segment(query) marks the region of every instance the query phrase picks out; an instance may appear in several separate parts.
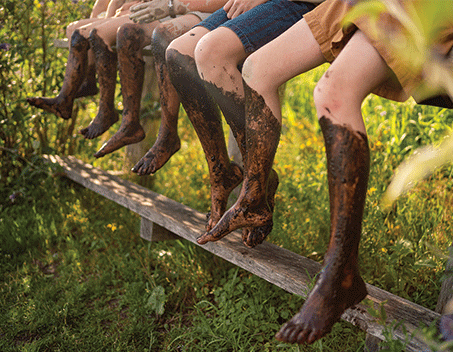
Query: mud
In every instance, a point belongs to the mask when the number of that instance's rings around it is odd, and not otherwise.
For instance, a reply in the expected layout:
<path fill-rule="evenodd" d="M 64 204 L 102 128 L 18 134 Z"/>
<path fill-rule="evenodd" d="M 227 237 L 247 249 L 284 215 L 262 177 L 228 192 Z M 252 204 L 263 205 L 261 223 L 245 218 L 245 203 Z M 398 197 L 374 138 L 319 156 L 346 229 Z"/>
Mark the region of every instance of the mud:
<path fill-rule="evenodd" d="M 71 37 L 70 48 L 63 85 L 57 97 L 53 98 L 38 97 L 32 98 L 27 98 L 27 100 L 31 105 L 52 113 L 61 118 L 66 119 L 72 118 L 73 103 L 79 89 L 86 76 L 87 70 L 89 41 L 81 35 L 79 30 L 75 30 Z"/>
<path fill-rule="evenodd" d="M 110 50 L 101 37 L 98 36 L 95 28 L 90 33 L 89 38 L 90 44 L 95 56 L 95 64 L 98 77 L 100 99 L 99 100 L 99 109 L 97 115 L 90 124 L 89 126 L 79 131 L 85 138 L 90 139 L 95 138 L 103 133 L 112 125 L 118 121 L 118 114 L 114 107 L 114 99 L 116 83 L 117 65 L 117 55 Z"/>
<path fill-rule="evenodd" d="M 338 321 L 345 310 L 361 301 L 367 293 L 365 284 L 360 276 L 357 263 L 363 211 L 365 202 L 369 169 L 369 152 L 367 136 L 346 126 L 334 124 L 326 117 L 321 117 L 320 124 L 324 136 L 327 159 L 331 219 L 331 231 L 328 249 L 324 259 L 323 267 L 316 284 L 299 313 L 281 328 L 275 337 L 279 340 L 291 343 L 312 343 L 330 332 L 333 325 Z"/>
<path fill-rule="evenodd" d="M 246 245 L 252 247 L 262 242 L 273 228 L 273 215 L 274 197 L 278 182 L 275 171 L 271 169 L 279 141 L 281 128 L 280 124 L 259 94 L 247 86 L 244 81 L 245 98 L 248 103 L 245 109 L 246 122 L 245 127 L 246 145 L 245 149 L 247 157 L 245 165 L 245 174 L 241 192 L 237 201 L 225 214 L 216 226 L 198 239 L 197 243 L 202 244 L 220 239 L 236 229 L 243 227 L 252 228 L 254 230 L 243 232 L 243 240 Z M 268 187 L 268 183 L 271 178 L 273 187 Z"/>
<path fill-rule="evenodd" d="M 167 26 L 156 28 L 153 33 L 151 46 L 154 57 L 160 95 L 161 111 L 161 122 L 156 142 L 148 152 L 139 161 L 131 170 L 139 175 L 149 175 L 154 173 L 164 166 L 174 153 L 180 149 L 180 139 L 177 132 L 178 116 L 180 101 L 176 90 L 171 82 L 166 62 L 165 53 L 168 46 L 173 39 L 180 35 L 179 31 L 175 34 L 173 34 L 174 27 L 169 28 Z"/>
<path fill-rule="evenodd" d="M 217 105 L 207 91 L 199 75 L 193 58 L 187 55 L 183 55 L 175 50 L 167 50 L 167 61 L 170 77 L 173 85 L 176 89 L 189 118 L 197 134 L 205 154 L 210 176 L 211 192 L 211 215 L 207 225 L 207 229 L 212 228 L 218 221 L 225 211 L 228 197 L 230 193 L 242 180 L 242 172 L 238 166 L 230 162 L 227 152 L 220 114 Z"/>
<path fill-rule="evenodd" d="M 94 156 L 98 158 L 115 151 L 126 145 L 137 143 L 145 138 L 145 133 L 140 123 L 139 117 L 140 111 L 140 106 L 144 77 L 144 62 L 141 58 L 141 50 L 145 46 L 146 38 L 143 29 L 135 25 L 122 26 L 118 33 L 117 46 L 120 81 L 124 107 L 121 124 L 118 130 Z"/>

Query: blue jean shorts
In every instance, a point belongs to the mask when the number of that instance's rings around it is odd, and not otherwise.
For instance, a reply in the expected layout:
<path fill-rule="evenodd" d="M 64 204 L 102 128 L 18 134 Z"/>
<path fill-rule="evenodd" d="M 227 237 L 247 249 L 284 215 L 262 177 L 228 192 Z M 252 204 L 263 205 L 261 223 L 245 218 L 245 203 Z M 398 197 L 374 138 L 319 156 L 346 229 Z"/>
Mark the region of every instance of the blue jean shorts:
<path fill-rule="evenodd" d="M 229 28 L 238 36 L 242 43 L 246 53 L 251 53 L 255 51 L 277 37 L 297 22 L 302 19 L 304 14 L 312 10 L 316 5 L 304 2 L 295 2 L 287 0 L 270 0 L 261 4 L 233 19 L 229 20 L 226 13 L 222 8 L 218 10 L 206 19 L 199 23 L 197 26 L 201 26 L 211 31 L 221 26 Z"/>

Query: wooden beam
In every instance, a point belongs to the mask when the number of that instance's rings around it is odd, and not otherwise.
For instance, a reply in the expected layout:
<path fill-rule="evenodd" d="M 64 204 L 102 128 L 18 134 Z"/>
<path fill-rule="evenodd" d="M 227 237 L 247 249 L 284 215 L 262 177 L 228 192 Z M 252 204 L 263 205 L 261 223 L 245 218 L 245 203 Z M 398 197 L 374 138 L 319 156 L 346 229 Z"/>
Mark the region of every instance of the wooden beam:
<path fill-rule="evenodd" d="M 140 237 L 144 239 L 152 242 L 172 240 L 177 239 L 181 239 L 181 238 L 165 228 L 147 219 L 142 217 L 141 220 Z"/>
<path fill-rule="evenodd" d="M 68 178 L 135 212 L 144 218 L 165 228 L 178 236 L 198 245 L 195 240 L 204 233 L 206 219 L 205 215 L 186 206 L 138 185 L 110 174 L 105 171 L 83 162 L 74 157 L 44 156 L 48 160 L 62 166 Z M 202 248 L 248 271 L 289 292 L 306 298 L 310 290 L 315 276 L 322 267 L 319 263 L 267 242 L 251 249 L 246 247 L 242 244 L 240 231 L 235 231 L 221 240 L 205 244 Z M 430 351 L 417 332 L 418 327 L 429 325 L 440 318 L 439 314 L 381 289 L 367 284 L 368 298 L 376 308 L 384 304 L 389 323 L 395 320 L 403 322 L 409 334 L 414 332 L 414 336 L 407 345 L 407 351 Z M 383 329 L 368 312 L 368 306 L 359 304 L 345 312 L 341 318 L 359 327 L 371 335 L 383 340 Z M 405 341 L 406 337 L 400 329 L 394 332 L 395 338 Z"/>

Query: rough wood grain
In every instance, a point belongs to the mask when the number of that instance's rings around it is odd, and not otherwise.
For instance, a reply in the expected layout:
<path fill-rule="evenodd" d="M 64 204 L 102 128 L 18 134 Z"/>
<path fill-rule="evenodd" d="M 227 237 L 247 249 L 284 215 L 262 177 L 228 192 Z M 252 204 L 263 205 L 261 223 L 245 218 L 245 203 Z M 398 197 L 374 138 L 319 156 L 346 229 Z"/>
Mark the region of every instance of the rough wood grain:
<path fill-rule="evenodd" d="M 199 212 L 131 182 L 119 178 L 91 165 L 72 157 L 44 156 L 47 160 L 61 165 L 69 178 L 121 205 L 183 238 L 196 244 L 196 238 L 203 234 L 205 223 L 205 215 Z M 320 264 L 290 251 L 267 242 L 252 249 L 246 248 L 241 241 L 241 234 L 237 231 L 214 243 L 209 243 L 201 247 L 206 250 L 278 286 L 291 293 L 306 297 L 316 274 L 321 268 Z M 429 325 L 440 318 L 439 314 L 371 285 L 366 285 L 369 293 L 367 298 L 373 302 L 376 308 L 385 303 L 385 308 L 389 322 L 396 320 L 403 322 L 408 332 L 415 334 L 407 346 L 407 351 L 430 351 L 415 331 L 422 325 Z M 369 315 L 367 306 L 360 304 L 344 312 L 342 319 L 352 323 L 376 338 L 383 339 L 383 327 L 375 322 L 373 318 Z M 404 335 L 400 330 L 395 332 L 394 337 L 405 341 Z"/>
<path fill-rule="evenodd" d="M 144 239 L 152 242 L 172 240 L 177 239 L 182 239 L 167 229 L 147 219 L 142 217 L 141 220 L 140 237 Z"/>
<path fill-rule="evenodd" d="M 438 300 L 437 305 L 435 310 L 439 313 L 443 313 L 446 307 L 448 302 L 453 299 L 453 245 L 450 248 L 450 253 L 449 260 L 447 261 L 444 280 L 442 283 L 441 289 Z M 451 314 L 450 312 L 447 314 Z"/>

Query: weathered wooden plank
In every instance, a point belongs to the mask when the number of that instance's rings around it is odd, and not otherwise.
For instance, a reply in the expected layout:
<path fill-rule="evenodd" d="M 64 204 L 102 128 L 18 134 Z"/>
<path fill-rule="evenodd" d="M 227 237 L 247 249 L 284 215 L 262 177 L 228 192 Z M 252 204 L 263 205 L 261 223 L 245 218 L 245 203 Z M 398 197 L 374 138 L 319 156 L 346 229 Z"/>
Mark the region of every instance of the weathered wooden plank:
<path fill-rule="evenodd" d="M 376 352 L 380 350 L 379 343 L 380 345 L 381 340 L 373 335 L 367 334 L 366 340 L 365 343 L 364 352 Z"/>
<path fill-rule="evenodd" d="M 180 237 L 176 235 L 167 229 L 147 219 L 142 217 L 141 220 L 140 237 L 146 240 L 153 242 L 180 239 Z"/>
<path fill-rule="evenodd" d="M 443 313 L 445 308 L 447 304 L 453 297 L 453 245 L 450 248 L 450 253 L 449 260 L 447 261 L 444 280 L 442 283 L 441 289 L 436 307 L 436 312 Z"/>
<path fill-rule="evenodd" d="M 196 244 L 196 238 L 203 234 L 205 223 L 205 215 L 184 205 L 174 201 L 131 182 L 119 178 L 91 165 L 72 157 L 44 156 L 48 160 L 61 165 L 65 171 L 67 177 L 82 185 L 131 210 L 143 217 L 165 228 L 179 236 Z M 306 297 L 310 289 L 314 277 L 321 267 L 319 263 L 267 242 L 252 249 L 247 248 L 242 244 L 240 231 L 236 231 L 217 242 L 204 244 L 202 248 L 278 286 L 291 293 Z M 367 298 L 373 302 L 376 308 L 383 303 L 390 323 L 395 320 L 403 321 L 408 332 L 412 333 L 422 325 L 429 325 L 440 317 L 439 314 L 376 287 L 366 284 L 369 294 Z M 360 304 L 344 312 L 342 319 L 352 323 L 368 333 L 382 340 L 383 336 L 383 327 L 375 322 L 368 313 L 366 305 Z M 416 334 L 407 347 L 407 351 L 430 351 L 422 340 Z M 396 331 L 394 337 L 405 341 L 405 337 L 401 331 Z"/>

